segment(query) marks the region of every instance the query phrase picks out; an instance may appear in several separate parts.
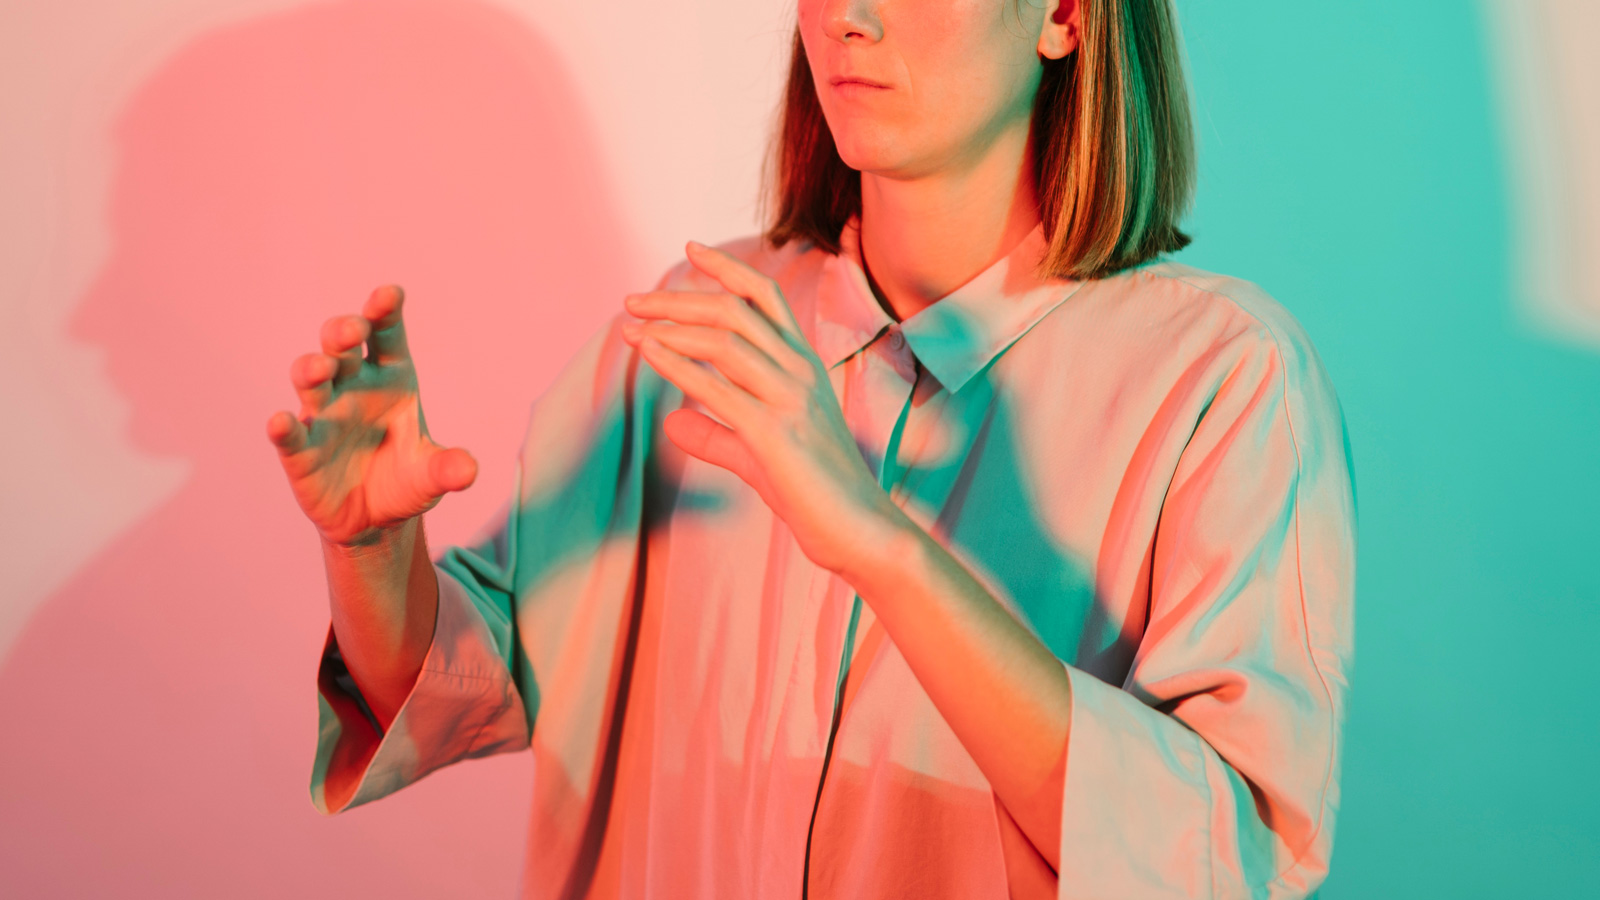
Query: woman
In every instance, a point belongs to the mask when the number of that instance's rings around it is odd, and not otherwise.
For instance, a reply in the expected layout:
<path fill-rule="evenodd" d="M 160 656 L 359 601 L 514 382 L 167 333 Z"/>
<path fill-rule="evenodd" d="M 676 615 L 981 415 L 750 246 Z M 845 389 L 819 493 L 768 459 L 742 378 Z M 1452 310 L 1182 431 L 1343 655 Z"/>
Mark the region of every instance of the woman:
<path fill-rule="evenodd" d="M 802 0 L 777 158 L 775 222 L 762 239 L 700 247 L 584 349 L 534 410 L 509 515 L 484 543 L 429 559 L 420 514 L 475 478 L 473 458 L 427 437 L 395 288 L 378 289 L 358 316 L 334 317 L 291 374 L 304 406 L 268 422 L 299 502 L 321 532 L 333 600 L 313 798 L 329 813 L 379 797 L 455 760 L 532 746 L 537 760 L 526 891 L 529 896 L 1303 897 L 1323 880 L 1331 847 L 1352 611 L 1354 511 L 1339 409 L 1309 342 L 1285 311 L 1251 285 L 1159 260 L 1188 241 L 1175 225 L 1192 186 L 1191 145 L 1175 24 L 1166 0 Z"/>

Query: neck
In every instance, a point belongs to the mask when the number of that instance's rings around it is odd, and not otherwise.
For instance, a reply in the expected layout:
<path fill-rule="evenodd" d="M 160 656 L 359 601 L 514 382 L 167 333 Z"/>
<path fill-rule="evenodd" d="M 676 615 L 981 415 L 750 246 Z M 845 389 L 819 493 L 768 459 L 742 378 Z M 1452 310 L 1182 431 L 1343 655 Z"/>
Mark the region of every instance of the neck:
<path fill-rule="evenodd" d="M 1008 254 L 1040 223 L 1028 151 L 1027 128 L 1007 133 L 969 166 L 913 179 L 899 179 L 863 171 L 862 176 L 861 251 L 870 282 L 886 310 L 897 320 L 907 319 L 957 288 Z"/>

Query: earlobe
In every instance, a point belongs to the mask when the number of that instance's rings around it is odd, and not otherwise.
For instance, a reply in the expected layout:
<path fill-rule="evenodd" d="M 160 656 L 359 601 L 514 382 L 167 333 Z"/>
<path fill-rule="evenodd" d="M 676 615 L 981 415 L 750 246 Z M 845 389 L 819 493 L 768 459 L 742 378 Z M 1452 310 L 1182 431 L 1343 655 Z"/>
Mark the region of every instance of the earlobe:
<path fill-rule="evenodd" d="M 1080 37 L 1081 9 L 1081 0 L 1055 0 L 1049 8 L 1038 46 L 1039 54 L 1049 59 L 1061 59 L 1078 49 Z"/>

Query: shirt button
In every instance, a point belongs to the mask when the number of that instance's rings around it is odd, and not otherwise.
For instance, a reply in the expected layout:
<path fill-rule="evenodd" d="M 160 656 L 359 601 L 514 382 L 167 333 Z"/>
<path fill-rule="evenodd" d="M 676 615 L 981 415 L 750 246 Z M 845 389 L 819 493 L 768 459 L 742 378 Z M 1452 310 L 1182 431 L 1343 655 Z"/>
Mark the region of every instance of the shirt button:
<path fill-rule="evenodd" d="M 892 350 L 898 351 L 904 348 L 905 344 L 905 339 L 902 333 L 898 330 L 891 330 L 889 337 L 889 344 Z"/>

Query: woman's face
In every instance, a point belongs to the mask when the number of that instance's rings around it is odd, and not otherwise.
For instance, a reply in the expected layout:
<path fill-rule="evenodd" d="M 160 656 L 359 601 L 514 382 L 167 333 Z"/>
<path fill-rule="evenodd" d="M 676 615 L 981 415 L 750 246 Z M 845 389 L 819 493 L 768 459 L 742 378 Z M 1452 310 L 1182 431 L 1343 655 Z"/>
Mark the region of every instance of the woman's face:
<path fill-rule="evenodd" d="M 854 169 L 898 179 L 919 178 L 973 164 L 1003 135 L 1026 131 L 1041 72 L 1041 34 L 1047 11 L 1046 0 L 798 0 L 799 26 L 821 105 L 843 161 Z"/>

